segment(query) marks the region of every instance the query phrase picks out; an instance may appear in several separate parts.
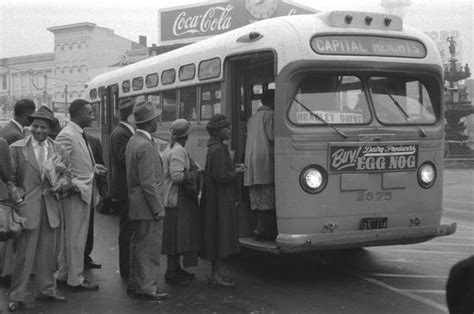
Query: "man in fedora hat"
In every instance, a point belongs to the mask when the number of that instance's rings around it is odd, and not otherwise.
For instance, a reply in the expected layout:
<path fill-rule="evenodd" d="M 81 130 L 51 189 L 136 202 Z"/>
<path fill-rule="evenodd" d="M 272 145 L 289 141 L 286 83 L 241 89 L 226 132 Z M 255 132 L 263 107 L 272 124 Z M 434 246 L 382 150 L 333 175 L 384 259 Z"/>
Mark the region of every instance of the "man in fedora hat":
<path fill-rule="evenodd" d="M 36 113 L 28 117 L 31 127 L 32 134 L 12 144 L 11 148 L 13 172 L 11 180 L 14 185 L 25 192 L 24 198 L 18 205 L 18 213 L 27 219 L 24 230 L 17 240 L 17 246 L 14 271 L 11 284 L 10 301 L 8 308 L 11 312 L 21 308 L 24 300 L 29 277 L 35 266 L 35 279 L 36 299 L 50 302 L 65 301 L 66 298 L 57 294 L 55 280 L 53 273 L 56 263 L 55 258 L 57 254 L 61 217 L 62 203 L 54 197 L 52 193 L 47 193 L 54 182 L 50 182 L 45 173 L 44 165 L 46 160 L 55 154 L 64 154 L 63 148 L 48 136 L 55 123 L 53 112 L 47 106 L 42 106 Z"/>
<path fill-rule="evenodd" d="M 130 244 L 130 239 L 132 231 L 131 227 L 132 225 L 128 213 L 128 196 L 126 174 L 125 149 L 130 139 L 135 132 L 134 127 L 126 119 L 131 115 L 133 108 L 133 99 L 128 99 L 119 103 L 119 114 L 120 122 L 113 130 L 110 137 L 111 165 L 111 196 L 115 203 L 119 208 L 119 216 L 120 216 L 118 241 L 119 245 L 119 269 L 122 277 L 127 278 L 129 274 Z"/>
<path fill-rule="evenodd" d="M 84 255 L 89 225 L 91 207 L 95 207 L 99 199 L 97 187 L 94 183 L 95 176 L 103 176 L 106 172 L 106 168 L 96 162 L 84 131 L 84 127 L 90 127 L 92 123 L 93 110 L 91 104 L 85 100 L 77 99 L 71 103 L 69 108 L 70 120 L 69 124 L 61 130 L 56 139 L 65 149 L 69 157 L 74 183 L 78 189 L 78 193 L 72 193 L 63 199 L 65 228 L 63 250 L 61 257 L 59 270 L 57 276 L 58 281 L 64 282 L 75 291 L 87 290 L 94 291 L 99 289 L 98 285 L 91 283 L 84 278 Z"/>
<path fill-rule="evenodd" d="M 133 225 L 130 247 L 130 262 L 129 281 L 127 291 L 138 297 L 148 300 L 157 301 L 167 298 L 167 293 L 158 292 L 157 279 L 159 271 L 163 220 L 165 213 L 163 201 L 163 173 L 162 162 L 158 151 L 153 142 L 151 134 L 157 130 L 157 122 L 162 110 L 156 110 L 151 102 L 145 101 L 134 105 L 133 114 L 128 118 L 129 122 L 135 124 L 137 128 L 136 132 L 131 138 L 127 145 L 125 154 L 129 203 L 129 216 Z"/>

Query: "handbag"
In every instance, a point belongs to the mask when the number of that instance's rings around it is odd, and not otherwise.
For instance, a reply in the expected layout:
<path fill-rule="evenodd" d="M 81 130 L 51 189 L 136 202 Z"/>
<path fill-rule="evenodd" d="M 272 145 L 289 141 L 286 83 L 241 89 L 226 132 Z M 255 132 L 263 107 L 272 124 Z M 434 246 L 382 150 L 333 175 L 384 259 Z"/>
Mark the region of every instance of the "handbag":
<path fill-rule="evenodd" d="M 25 223 L 27 219 L 18 215 L 14 209 L 12 204 L 8 201 L 0 201 L 0 242 L 4 242 L 9 239 L 13 239 L 17 238 L 25 227 Z"/>

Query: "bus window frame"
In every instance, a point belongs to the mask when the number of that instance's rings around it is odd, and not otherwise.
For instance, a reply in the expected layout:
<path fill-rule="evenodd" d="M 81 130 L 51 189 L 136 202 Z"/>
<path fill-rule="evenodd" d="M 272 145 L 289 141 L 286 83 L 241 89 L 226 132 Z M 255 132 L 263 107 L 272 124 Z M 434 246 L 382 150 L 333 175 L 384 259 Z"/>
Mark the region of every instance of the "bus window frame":
<path fill-rule="evenodd" d="M 368 121 L 364 123 L 333 123 L 327 122 L 332 126 L 338 127 L 342 126 L 346 127 L 347 126 L 351 127 L 366 126 L 370 125 L 374 119 L 374 114 L 372 105 L 368 93 L 366 79 L 364 73 L 356 73 L 357 71 L 338 70 L 318 69 L 309 69 L 297 72 L 292 75 L 290 79 L 293 81 L 290 101 L 287 105 L 286 115 L 286 119 L 292 126 L 297 127 L 305 128 L 310 127 L 329 127 L 324 122 L 316 123 L 298 124 L 290 119 L 290 112 L 292 108 L 293 99 L 294 99 L 299 89 L 301 82 L 310 75 L 317 73 L 320 74 L 328 74 L 338 76 L 351 76 L 355 77 L 359 79 L 364 93 L 364 97 L 366 98 L 368 112 L 370 113 L 370 117 Z"/>

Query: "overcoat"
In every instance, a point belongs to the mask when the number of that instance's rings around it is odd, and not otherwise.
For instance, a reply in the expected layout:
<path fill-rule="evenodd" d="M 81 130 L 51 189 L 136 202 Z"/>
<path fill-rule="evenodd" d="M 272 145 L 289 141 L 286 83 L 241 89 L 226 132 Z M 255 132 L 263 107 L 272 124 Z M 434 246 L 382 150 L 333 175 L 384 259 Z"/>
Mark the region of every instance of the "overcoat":
<path fill-rule="evenodd" d="M 21 129 L 12 121 L 10 121 L 10 122 L 0 129 L 0 137 L 2 137 L 7 141 L 9 145 L 13 143 L 18 140 L 23 139 L 25 136 Z"/>
<path fill-rule="evenodd" d="M 9 146 L 6 140 L 0 137 L 0 200 L 9 198 L 6 183 L 6 181 L 10 179 L 12 169 L 11 166 L 11 158 Z"/>
<path fill-rule="evenodd" d="M 247 186 L 265 184 L 274 184 L 274 124 L 273 120 L 274 116 L 274 112 L 268 106 L 262 105 L 249 119 L 247 125 L 248 134 L 247 135 L 245 155 L 245 162 L 247 169 L 244 175 L 244 185 Z"/>
<path fill-rule="evenodd" d="M 114 128 L 111 134 L 110 139 L 110 150 L 112 159 L 111 166 L 111 198 L 118 200 L 126 200 L 128 197 L 127 187 L 126 170 L 125 154 L 126 146 L 133 134 L 126 126 L 121 123 Z"/>
<path fill-rule="evenodd" d="M 191 172 L 191 162 L 187 150 L 179 143 L 175 143 L 172 149 L 169 144 L 163 154 L 164 180 L 166 215 L 164 222 L 163 237 L 162 254 L 169 255 L 174 255 L 199 251 L 199 230 L 200 226 L 199 219 L 199 210 L 198 195 L 197 191 L 190 188 L 192 177 L 195 172 Z"/>
<path fill-rule="evenodd" d="M 163 173 L 162 162 L 157 149 L 154 144 L 145 134 L 137 131 L 131 138 L 126 147 L 127 182 L 128 186 L 129 204 L 129 217 L 133 220 L 153 220 L 156 214 L 160 217 L 165 217 L 165 211 L 163 197 Z"/>
<path fill-rule="evenodd" d="M 219 259 L 239 252 L 239 236 L 236 185 L 238 181 L 238 176 L 233 167 L 228 149 L 221 139 L 215 136 L 211 136 L 208 142 L 202 196 L 200 205 L 201 209 L 201 247 L 200 254 L 203 259 Z"/>

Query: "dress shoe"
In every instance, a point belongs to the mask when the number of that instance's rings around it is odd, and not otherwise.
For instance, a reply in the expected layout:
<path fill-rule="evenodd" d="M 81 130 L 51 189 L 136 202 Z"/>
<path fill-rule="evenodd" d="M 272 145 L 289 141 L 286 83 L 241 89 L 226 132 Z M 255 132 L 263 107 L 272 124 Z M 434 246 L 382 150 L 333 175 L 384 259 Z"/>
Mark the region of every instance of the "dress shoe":
<path fill-rule="evenodd" d="M 103 266 L 101 264 L 94 261 L 87 261 L 89 262 L 84 262 L 84 268 L 87 269 L 99 269 Z"/>
<path fill-rule="evenodd" d="M 23 302 L 19 301 L 11 301 L 8 305 L 8 311 L 11 312 L 15 312 L 20 310 L 23 306 Z"/>
<path fill-rule="evenodd" d="M 191 279 L 185 277 L 177 273 L 172 273 L 174 274 L 165 274 L 165 281 L 167 284 L 176 285 L 186 285 L 190 283 Z"/>
<path fill-rule="evenodd" d="M 217 277 L 213 278 L 209 278 L 208 281 L 208 285 L 211 287 L 234 287 L 236 286 L 235 282 L 231 279 L 226 277 Z"/>
<path fill-rule="evenodd" d="M 67 301 L 66 297 L 55 294 L 51 295 L 45 295 L 37 296 L 36 299 L 37 301 L 48 302 L 65 302 Z"/>
<path fill-rule="evenodd" d="M 76 291 L 95 291 L 99 290 L 99 286 L 91 283 L 86 280 L 82 280 L 84 281 L 79 285 L 75 286 L 72 286 L 68 285 L 70 288 Z"/>
<path fill-rule="evenodd" d="M 194 280 L 196 278 L 195 274 L 188 272 L 181 268 L 178 268 L 177 273 L 181 276 L 190 280 Z"/>
<path fill-rule="evenodd" d="M 1 285 L 7 287 L 8 289 L 11 285 L 11 280 L 12 276 L 10 275 L 6 275 L 8 276 L 0 276 L 0 283 Z"/>
<path fill-rule="evenodd" d="M 137 298 L 151 301 L 159 301 L 164 300 L 169 298 L 169 297 L 168 293 L 160 292 L 156 292 L 152 294 L 135 294 L 135 298 L 136 296 Z"/>

